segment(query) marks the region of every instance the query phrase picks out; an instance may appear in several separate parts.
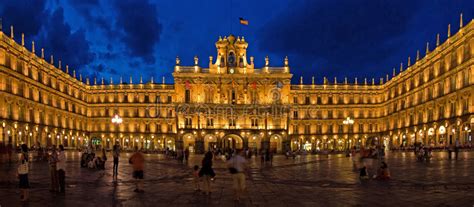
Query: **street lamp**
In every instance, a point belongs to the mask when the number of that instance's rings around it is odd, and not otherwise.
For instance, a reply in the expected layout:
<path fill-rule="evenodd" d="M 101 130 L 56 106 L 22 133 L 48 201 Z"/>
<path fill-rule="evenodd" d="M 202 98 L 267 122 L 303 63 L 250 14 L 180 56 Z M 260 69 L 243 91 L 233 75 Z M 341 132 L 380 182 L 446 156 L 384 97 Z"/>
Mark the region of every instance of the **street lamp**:
<path fill-rule="evenodd" d="M 347 117 L 343 122 L 344 125 L 348 125 L 349 129 L 349 134 L 350 134 L 352 130 L 351 131 L 352 126 L 354 123 L 354 119 L 353 119 L 349 117 Z M 346 143 L 349 145 L 349 143 L 347 141 Z M 349 147 L 351 146 L 347 146 Z"/>
<path fill-rule="evenodd" d="M 112 118 L 111 120 L 113 124 L 120 125 L 123 121 L 123 119 L 117 114 L 115 114 Z M 117 137 L 119 137 L 118 134 L 119 136 L 118 132 L 119 133 L 117 129 Z"/>

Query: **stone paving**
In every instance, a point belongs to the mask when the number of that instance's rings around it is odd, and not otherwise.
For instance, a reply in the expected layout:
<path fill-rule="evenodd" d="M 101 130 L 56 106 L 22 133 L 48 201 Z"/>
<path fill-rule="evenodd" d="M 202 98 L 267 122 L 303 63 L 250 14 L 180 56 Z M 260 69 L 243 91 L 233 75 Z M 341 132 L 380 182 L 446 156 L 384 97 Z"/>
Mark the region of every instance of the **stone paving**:
<path fill-rule="evenodd" d="M 447 160 L 447 152 L 435 152 L 432 160 L 428 163 L 416 162 L 413 152 L 388 152 L 386 159 L 391 171 L 393 179 L 385 182 L 372 180 L 367 183 L 361 184 L 358 179 L 358 174 L 354 171 L 351 159 L 341 155 L 331 155 L 327 156 L 313 155 L 299 156 L 295 159 L 287 159 L 283 156 L 275 156 L 273 166 L 262 166 L 259 158 L 252 158 L 247 183 L 247 191 L 243 200 L 238 204 L 232 200 L 232 181 L 223 161 L 216 158 L 214 165 L 217 176 L 215 181 L 212 185 L 213 191 L 210 197 L 194 191 L 191 176 L 191 167 L 199 163 L 203 157 L 199 155 L 192 156 L 186 165 L 174 160 L 166 158 L 162 155 L 146 155 L 145 178 L 145 193 L 133 193 L 134 185 L 131 178 L 131 168 L 127 162 L 129 154 L 123 154 L 119 167 L 119 180 L 115 185 L 112 181 L 112 162 L 107 162 L 107 171 L 98 171 L 79 167 L 79 152 L 67 152 L 67 191 L 64 196 L 48 192 L 49 182 L 47 162 L 34 162 L 30 168 L 30 200 L 22 204 L 19 199 L 16 176 L 16 165 L 9 165 L 2 157 L 0 171 L 0 206 L 167 206 L 398 206 L 402 205 L 415 206 L 474 206 L 474 152 L 460 152 L 459 160 Z"/>

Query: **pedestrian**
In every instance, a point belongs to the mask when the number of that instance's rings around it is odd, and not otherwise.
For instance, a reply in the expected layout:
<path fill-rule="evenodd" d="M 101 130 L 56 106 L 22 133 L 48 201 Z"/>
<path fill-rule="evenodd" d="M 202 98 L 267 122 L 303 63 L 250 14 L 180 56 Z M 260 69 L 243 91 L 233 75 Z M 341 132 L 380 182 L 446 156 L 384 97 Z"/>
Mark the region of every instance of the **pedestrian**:
<path fill-rule="evenodd" d="M 367 170 L 367 166 L 366 168 L 365 163 L 362 167 L 362 168 L 359 169 L 359 178 L 361 182 L 366 181 L 364 180 L 369 180 L 369 175 Z"/>
<path fill-rule="evenodd" d="M 455 157 L 456 161 L 458 159 L 458 155 L 460 147 L 460 144 L 459 139 L 456 139 L 454 149 Z"/>
<path fill-rule="evenodd" d="M 116 143 L 113 147 L 113 178 L 114 180 L 117 179 L 118 173 L 118 168 L 120 153 L 120 146 Z"/>
<path fill-rule="evenodd" d="M 54 146 L 53 144 L 51 154 L 49 158 L 50 173 L 51 181 L 50 192 L 58 192 L 58 186 L 59 188 L 58 180 L 57 167 L 58 157 L 55 144 Z"/>
<path fill-rule="evenodd" d="M 452 150 L 453 152 L 452 148 L 452 144 L 448 144 L 447 149 L 448 155 L 448 159 L 452 159 Z"/>
<path fill-rule="evenodd" d="M 26 144 L 22 144 L 21 147 L 21 154 L 19 162 L 18 170 L 19 186 L 21 192 L 20 195 L 21 201 L 27 201 L 28 199 L 29 180 L 28 179 L 29 168 L 28 163 L 29 159 L 28 152 L 28 148 Z"/>
<path fill-rule="evenodd" d="M 243 157 L 242 153 L 243 154 L 242 150 L 237 150 L 235 154 L 231 159 L 227 161 L 227 165 L 232 176 L 233 181 L 234 195 L 234 200 L 238 202 L 240 202 L 241 197 L 246 187 L 245 180 L 245 172 L 247 168 L 247 160 Z"/>
<path fill-rule="evenodd" d="M 205 155 L 202 161 L 202 167 L 199 172 L 199 177 L 203 177 L 204 185 L 203 189 L 205 194 L 208 195 L 212 194 L 211 193 L 211 180 L 213 180 L 215 176 L 215 173 L 212 167 L 213 163 L 212 161 L 213 157 L 212 153 L 209 150 Z"/>
<path fill-rule="evenodd" d="M 132 166 L 133 170 L 133 178 L 135 179 L 136 189 L 133 191 L 136 192 L 144 192 L 142 185 L 142 182 L 144 178 L 144 158 L 143 154 L 139 151 L 137 146 L 136 145 L 134 154 L 130 157 L 129 162 Z"/>
<path fill-rule="evenodd" d="M 102 166 L 102 170 L 105 170 L 105 164 L 107 159 L 106 152 L 105 148 L 102 148 L 102 160 L 101 158 L 102 164 L 101 162 Z"/>
<path fill-rule="evenodd" d="M 195 165 L 193 168 L 193 174 L 192 174 L 194 185 L 194 190 L 196 191 L 200 191 L 200 178 L 199 174 L 200 170 L 198 169 L 200 169 L 198 165 Z"/>
<path fill-rule="evenodd" d="M 6 152 L 7 150 L 8 161 L 10 165 L 12 160 L 11 157 L 12 159 L 13 146 L 11 142 L 10 141 L 7 145 Z"/>
<path fill-rule="evenodd" d="M 381 165 L 378 171 L 376 177 L 375 175 L 375 179 L 380 180 L 389 180 L 391 177 L 390 172 L 388 166 L 385 162 L 383 162 L 382 160 Z"/>
<path fill-rule="evenodd" d="M 59 149 L 57 159 L 57 164 L 56 166 L 58 179 L 59 187 L 59 192 L 63 194 L 65 194 L 65 164 L 66 158 L 63 145 L 59 145 Z"/>

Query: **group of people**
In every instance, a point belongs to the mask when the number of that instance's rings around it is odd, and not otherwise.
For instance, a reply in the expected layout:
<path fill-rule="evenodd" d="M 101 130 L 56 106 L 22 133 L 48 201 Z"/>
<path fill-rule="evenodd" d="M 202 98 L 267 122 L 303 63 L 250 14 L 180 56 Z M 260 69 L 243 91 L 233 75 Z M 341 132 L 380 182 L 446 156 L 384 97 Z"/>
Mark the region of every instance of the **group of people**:
<path fill-rule="evenodd" d="M 245 151 L 241 150 L 235 150 L 233 154 L 231 154 L 226 162 L 229 172 L 232 176 L 234 193 L 234 201 L 240 201 L 241 198 L 246 188 L 245 175 L 248 167 L 248 163 L 245 157 Z M 203 183 L 203 191 L 205 195 L 211 195 L 211 182 L 214 181 L 216 174 L 213 168 L 213 160 L 214 154 L 209 150 L 204 156 L 201 165 L 203 166 L 199 167 L 198 165 L 194 166 L 193 171 L 194 188 L 196 191 L 200 191 L 201 180 Z"/>
<path fill-rule="evenodd" d="M 384 146 L 374 146 L 367 149 L 363 147 L 358 151 L 355 146 L 351 151 L 350 155 L 352 159 L 354 169 L 359 171 L 359 177 L 361 181 L 365 181 L 370 179 L 383 180 L 389 180 L 391 177 L 389 169 L 387 163 L 383 161 L 385 157 Z M 373 163 L 375 161 L 380 164 L 376 172 L 374 172 Z"/>

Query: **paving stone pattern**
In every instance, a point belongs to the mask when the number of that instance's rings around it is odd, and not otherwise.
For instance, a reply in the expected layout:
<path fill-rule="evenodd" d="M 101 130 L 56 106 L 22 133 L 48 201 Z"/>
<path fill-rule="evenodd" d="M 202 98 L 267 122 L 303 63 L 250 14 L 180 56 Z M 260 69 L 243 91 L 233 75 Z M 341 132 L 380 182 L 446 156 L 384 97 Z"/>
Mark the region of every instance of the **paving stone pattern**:
<path fill-rule="evenodd" d="M 201 162 L 202 155 L 191 156 L 187 164 L 155 154 L 146 154 L 144 193 L 132 192 L 135 188 L 131 174 L 131 168 L 127 161 L 130 154 L 122 154 L 119 166 L 119 179 L 117 183 L 112 183 L 112 163 L 108 161 L 105 171 L 92 170 L 79 167 L 80 154 L 76 152 L 67 152 L 67 191 L 65 196 L 49 192 L 48 163 L 39 161 L 33 162 L 30 168 L 30 200 L 24 203 L 20 203 L 18 184 L 16 177 L 16 164 L 8 164 L 5 157 L 0 158 L 0 206 L 113 206 L 403 206 L 474 206 L 474 152 L 461 152 L 458 160 L 447 160 L 447 152 L 435 152 L 432 160 L 428 163 L 417 162 L 412 152 L 388 152 L 385 160 L 388 164 L 393 178 L 391 181 L 378 181 L 372 180 L 366 183 L 360 183 L 351 159 L 342 155 L 333 155 L 325 156 L 313 155 L 299 156 L 294 159 L 287 159 L 283 156 L 275 156 L 272 167 L 269 163 L 262 165 L 259 158 L 251 158 L 250 167 L 247 177 L 247 192 L 240 204 L 233 201 L 232 181 L 224 162 L 218 158 L 213 162 L 217 176 L 213 183 L 211 196 L 206 196 L 193 190 L 191 167 Z"/>

